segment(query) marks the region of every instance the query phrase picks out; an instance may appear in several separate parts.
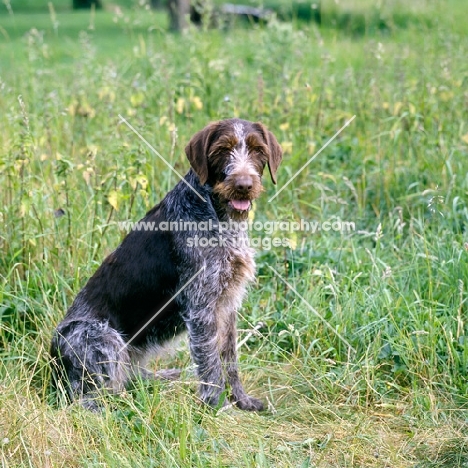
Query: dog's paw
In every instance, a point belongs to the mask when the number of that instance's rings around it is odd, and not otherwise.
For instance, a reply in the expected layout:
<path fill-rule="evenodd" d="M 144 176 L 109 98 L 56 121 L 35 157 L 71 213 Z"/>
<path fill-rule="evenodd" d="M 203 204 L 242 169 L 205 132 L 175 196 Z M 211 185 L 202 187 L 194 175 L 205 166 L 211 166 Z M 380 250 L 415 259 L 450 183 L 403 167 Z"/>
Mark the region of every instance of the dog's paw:
<path fill-rule="evenodd" d="M 212 391 L 209 393 L 201 393 L 200 398 L 203 402 L 205 404 L 213 408 L 218 409 L 225 406 L 229 404 L 229 402 L 224 391 Z"/>
<path fill-rule="evenodd" d="M 174 381 L 179 379 L 182 371 L 180 369 L 174 368 L 170 368 L 172 369 L 166 369 L 160 370 L 155 373 L 156 378 L 159 379 L 165 380 Z"/>
<path fill-rule="evenodd" d="M 202 402 L 207 405 L 213 408 L 218 409 L 230 403 L 227 399 L 224 383 L 218 385 L 201 383 L 199 390 L 199 395 Z"/>
<path fill-rule="evenodd" d="M 150 381 L 157 380 L 163 380 L 174 381 L 179 379 L 182 371 L 179 369 L 174 368 L 170 369 L 164 369 L 154 372 L 144 368 L 139 367 L 135 373 L 135 377 L 139 377 L 144 380 Z"/>
<path fill-rule="evenodd" d="M 103 412 L 104 408 L 97 394 L 93 392 L 93 393 L 84 395 L 79 398 L 78 402 L 83 408 L 91 412 L 98 414 Z"/>
<path fill-rule="evenodd" d="M 234 401 L 235 404 L 239 409 L 247 411 L 264 411 L 264 405 L 262 401 L 246 394 L 239 398 Z"/>

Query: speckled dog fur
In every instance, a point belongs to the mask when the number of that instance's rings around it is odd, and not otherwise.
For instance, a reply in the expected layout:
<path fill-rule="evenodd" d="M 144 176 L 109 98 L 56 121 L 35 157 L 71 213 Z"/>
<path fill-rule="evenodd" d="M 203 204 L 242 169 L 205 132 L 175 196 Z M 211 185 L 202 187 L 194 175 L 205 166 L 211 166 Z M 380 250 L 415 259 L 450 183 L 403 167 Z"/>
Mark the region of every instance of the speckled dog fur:
<path fill-rule="evenodd" d="M 243 410 L 263 410 L 263 402 L 246 394 L 240 380 L 237 364 L 236 339 L 236 316 L 248 284 L 255 276 L 254 252 L 248 245 L 246 231 L 233 229 L 225 231 L 219 229 L 219 222 L 246 220 L 252 202 L 262 191 L 261 179 L 264 167 L 268 165 L 272 180 L 276 184 L 276 172 L 282 157 L 281 149 L 273 135 L 261 124 L 238 119 L 230 119 L 210 124 L 191 139 L 185 150 L 191 167 L 184 179 L 159 203 L 141 221 L 159 223 L 163 221 L 212 222 L 213 229 L 206 231 L 178 231 L 134 230 L 128 234 L 119 247 L 108 256 L 78 295 L 54 334 L 51 347 L 55 385 L 65 389 L 71 399 L 77 399 L 90 409 L 96 409 L 95 397 L 102 389 L 118 393 L 137 372 L 148 378 L 155 376 L 144 368 L 145 363 L 167 342 L 184 330 L 188 330 L 190 350 L 200 381 L 199 395 L 208 405 L 217 406 L 227 384 L 230 388 L 230 400 Z M 189 240 L 198 237 L 217 240 L 222 236 L 229 244 L 207 247 L 193 246 Z"/>

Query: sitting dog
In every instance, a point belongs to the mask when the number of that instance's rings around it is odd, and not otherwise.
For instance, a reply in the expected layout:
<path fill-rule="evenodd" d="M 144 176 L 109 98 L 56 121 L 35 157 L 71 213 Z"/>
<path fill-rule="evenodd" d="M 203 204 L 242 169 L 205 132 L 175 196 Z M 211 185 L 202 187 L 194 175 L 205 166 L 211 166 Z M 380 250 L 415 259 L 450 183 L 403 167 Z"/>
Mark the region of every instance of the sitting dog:
<path fill-rule="evenodd" d="M 144 368 L 145 363 L 167 342 L 183 331 L 188 330 L 190 350 L 200 381 L 199 396 L 206 403 L 216 407 L 226 386 L 230 386 L 230 400 L 243 410 L 258 411 L 264 409 L 261 401 L 246 394 L 239 377 L 236 346 L 236 316 L 244 295 L 247 283 L 255 277 L 254 253 L 248 244 L 247 230 L 231 228 L 220 229 L 220 225 L 246 220 L 253 201 L 262 191 L 261 177 L 267 164 L 272 180 L 276 185 L 276 173 L 282 158 L 281 148 L 273 135 L 261 124 L 238 119 L 230 119 L 212 123 L 194 135 L 185 149 L 191 168 L 184 178 L 138 223 L 155 229 L 133 229 L 113 253 L 109 255 L 77 296 L 53 336 L 51 350 L 56 385 L 65 389 L 72 400 L 77 399 L 88 409 L 97 409 L 96 397 L 102 389 L 118 393 L 136 373 L 150 378 L 156 376 Z M 175 229 L 156 229 L 164 224 Z M 174 228 L 190 226 L 189 230 Z M 209 229 L 200 229 L 202 224 Z"/>

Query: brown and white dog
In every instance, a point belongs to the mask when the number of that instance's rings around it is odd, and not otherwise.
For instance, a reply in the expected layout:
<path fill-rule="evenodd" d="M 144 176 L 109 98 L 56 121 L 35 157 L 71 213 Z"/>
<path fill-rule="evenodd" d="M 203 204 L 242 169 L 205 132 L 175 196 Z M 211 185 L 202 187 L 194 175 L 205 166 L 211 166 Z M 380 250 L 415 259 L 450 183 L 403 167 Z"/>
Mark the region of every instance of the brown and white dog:
<path fill-rule="evenodd" d="M 213 407 L 223 403 L 220 398 L 228 383 L 230 387 L 229 399 L 243 410 L 263 410 L 262 401 L 245 394 L 238 372 L 236 344 L 236 317 L 248 282 L 255 277 L 254 253 L 248 244 L 247 230 L 231 228 L 220 230 L 221 223 L 246 220 L 253 201 L 261 194 L 263 170 L 267 164 L 274 184 L 283 153 L 275 137 L 261 124 L 238 119 L 230 119 L 213 123 L 194 135 L 185 149 L 191 168 L 184 178 L 140 221 L 140 225 L 152 225 L 154 229 L 136 229 L 130 232 L 116 250 L 109 255 L 80 292 L 54 333 L 51 348 L 56 387 L 65 391 L 71 399 L 79 399 L 84 406 L 94 410 L 98 407 L 95 398 L 103 390 L 120 391 L 134 374 L 156 377 L 144 368 L 145 363 L 167 342 L 184 330 L 188 330 L 190 349 L 200 382 L 199 394 L 202 400 Z M 158 229 L 162 224 L 191 226 L 189 230 Z M 194 238 L 206 241 L 194 245 Z"/>

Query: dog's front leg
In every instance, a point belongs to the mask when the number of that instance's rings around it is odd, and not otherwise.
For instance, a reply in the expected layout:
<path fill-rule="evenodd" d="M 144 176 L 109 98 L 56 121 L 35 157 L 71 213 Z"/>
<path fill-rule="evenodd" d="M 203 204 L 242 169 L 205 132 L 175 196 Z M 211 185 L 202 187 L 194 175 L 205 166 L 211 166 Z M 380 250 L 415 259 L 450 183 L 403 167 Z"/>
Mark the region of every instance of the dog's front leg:
<path fill-rule="evenodd" d="M 220 338 L 221 342 L 221 356 L 231 390 L 231 398 L 238 408 L 243 410 L 252 411 L 262 411 L 264 408 L 262 401 L 247 394 L 244 389 L 240 379 L 237 360 L 237 341 L 236 312 L 232 310 L 232 313 L 227 314 L 225 331 Z"/>
<path fill-rule="evenodd" d="M 225 383 L 223 375 L 217 337 L 217 325 L 214 313 L 210 308 L 197 311 L 191 310 L 186 324 L 188 329 L 190 348 L 192 358 L 197 367 L 197 373 L 201 383 L 199 388 L 200 398 L 206 403 L 212 406 L 217 406 L 220 402 L 221 395 L 225 388 Z"/>

